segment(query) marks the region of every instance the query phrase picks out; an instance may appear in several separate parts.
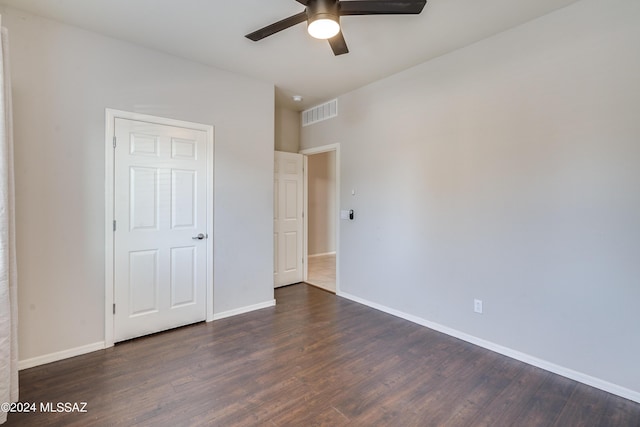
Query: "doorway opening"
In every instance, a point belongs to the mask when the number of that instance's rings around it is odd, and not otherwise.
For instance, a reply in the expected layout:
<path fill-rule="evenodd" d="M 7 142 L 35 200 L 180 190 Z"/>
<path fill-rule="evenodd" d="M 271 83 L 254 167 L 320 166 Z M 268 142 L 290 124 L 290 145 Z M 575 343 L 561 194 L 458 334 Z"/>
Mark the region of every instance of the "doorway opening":
<path fill-rule="evenodd" d="M 339 144 L 326 146 L 300 151 L 305 157 L 304 175 L 305 179 L 305 210 L 306 214 L 304 218 L 305 232 L 305 282 L 336 294 L 339 290 L 338 282 L 339 246 L 339 207 L 340 203 L 339 190 Z"/>

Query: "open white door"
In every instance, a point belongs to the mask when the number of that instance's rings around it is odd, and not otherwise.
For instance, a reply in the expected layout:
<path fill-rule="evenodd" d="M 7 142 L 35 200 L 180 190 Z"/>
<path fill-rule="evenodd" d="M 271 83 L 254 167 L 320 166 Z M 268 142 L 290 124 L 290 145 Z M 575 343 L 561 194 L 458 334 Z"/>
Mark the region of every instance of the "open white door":
<path fill-rule="evenodd" d="M 301 154 L 275 151 L 274 178 L 274 287 L 279 287 L 303 281 L 303 158 Z"/>
<path fill-rule="evenodd" d="M 207 257 L 207 135 L 205 131 L 119 118 L 115 118 L 116 142 L 114 176 L 114 303 L 114 341 L 120 341 L 204 320 L 206 315 Z"/>

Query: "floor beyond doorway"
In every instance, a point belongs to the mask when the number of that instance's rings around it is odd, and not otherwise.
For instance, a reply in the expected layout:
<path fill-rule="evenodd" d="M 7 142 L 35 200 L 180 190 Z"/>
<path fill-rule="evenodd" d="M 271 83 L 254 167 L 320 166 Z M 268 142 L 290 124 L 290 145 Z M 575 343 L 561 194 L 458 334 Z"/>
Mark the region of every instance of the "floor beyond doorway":
<path fill-rule="evenodd" d="M 336 292 L 336 254 L 326 254 L 324 255 L 312 256 L 308 257 L 308 266 L 307 283 L 316 286 L 334 293 Z"/>

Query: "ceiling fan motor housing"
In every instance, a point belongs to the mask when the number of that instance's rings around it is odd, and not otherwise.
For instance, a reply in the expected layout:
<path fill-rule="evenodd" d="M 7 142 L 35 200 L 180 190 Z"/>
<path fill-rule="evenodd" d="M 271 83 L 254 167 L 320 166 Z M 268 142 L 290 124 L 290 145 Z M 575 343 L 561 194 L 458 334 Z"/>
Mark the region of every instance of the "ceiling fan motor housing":
<path fill-rule="evenodd" d="M 332 20 L 339 23 L 339 9 L 338 2 L 334 0 L 310 0 L 307 5 L 306 11 L 308 16 L 308 23 L 310 24 L 315 21 L 319 19 L 327 19 Z"/>

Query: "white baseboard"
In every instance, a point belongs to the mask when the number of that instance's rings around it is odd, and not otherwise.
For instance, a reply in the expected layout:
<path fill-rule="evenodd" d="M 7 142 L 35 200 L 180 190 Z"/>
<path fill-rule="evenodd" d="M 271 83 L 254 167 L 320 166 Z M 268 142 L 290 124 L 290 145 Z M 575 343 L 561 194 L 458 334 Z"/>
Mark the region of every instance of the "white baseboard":
<path fill-rule="evenodd" d="M 273 300 L 264 302 L 231 310 L 219 313 L 215 313 L 212 320 L 219 320 L 225 318 L 234 316 L 261 309 L 276 306 L 276 301 L 274 298 Z"/>
<path fill-rule="evenodd" d="M 333 252 L 329 252 L 316 254 L 306 256 L 309 258 L 314 258 L 319 257 L 332 255 L 336 255 L 336 253 L 334 250 Z"/>
<path fill-rule="evenodd" d="M 104 341 L 94 343 L 61 351 L 19 361 L 18 366 L 19 370 L 26 369 L 69 358 L 104 349 L 106 348 Z"/>
<path fill-rule="evenodd" d="M 629 389 L 606 381 L 535 357 L 494 343 L 416 316 L 405 313 L 364 299 L 344 292 L 340 292 L 336 295 L 420 325 L 479 346 L 514 359 L 576 381 L 599 389 L 630 400 L 635 402 L 640 403 L 640 392 Z"/>

